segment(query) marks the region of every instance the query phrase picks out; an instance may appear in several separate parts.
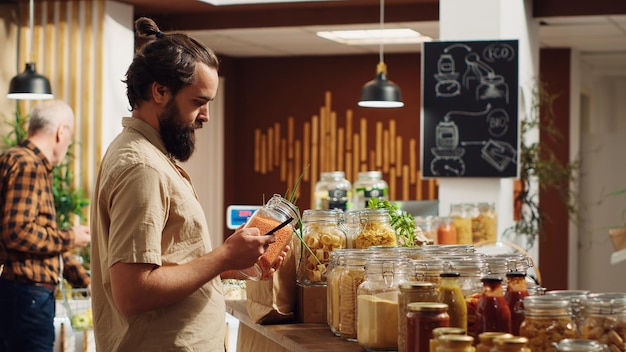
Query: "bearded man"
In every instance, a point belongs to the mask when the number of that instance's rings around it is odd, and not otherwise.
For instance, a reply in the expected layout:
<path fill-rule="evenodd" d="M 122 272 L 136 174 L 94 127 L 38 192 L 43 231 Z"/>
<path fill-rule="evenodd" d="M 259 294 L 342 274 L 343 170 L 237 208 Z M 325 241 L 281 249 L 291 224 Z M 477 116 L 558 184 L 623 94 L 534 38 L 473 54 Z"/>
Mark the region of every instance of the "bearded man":
<path fill-rule="evenodd" d="M 151 19 L 141 18 L 134 23 L 139 36 L 154 37 L 138 51 L 126 74 L 127 94 L 133 116 L 122 119 L 123 130 L 109 146 L 100 166 L 91 209 L 92 257 L 92 301 L 97 351 L 224 351 L 225 323 L 225 308 L 221 278 L 237 278 L 237 271 L 252 266 L 275 239 L 271 236 L 260 236 L 258 228 L 239 229 L 216 248 L 211 246 L 206 220 L 189 176 L 175 161 L 187 161 L 194 151 L 196 130 L 209 120 L 209 105 L 216 95 L 218 84 L 218 60 L 212 51 L 183 33 L 162 33 Z M 274 269 L 278 268 L 287 252 L 283 252 Z"/>

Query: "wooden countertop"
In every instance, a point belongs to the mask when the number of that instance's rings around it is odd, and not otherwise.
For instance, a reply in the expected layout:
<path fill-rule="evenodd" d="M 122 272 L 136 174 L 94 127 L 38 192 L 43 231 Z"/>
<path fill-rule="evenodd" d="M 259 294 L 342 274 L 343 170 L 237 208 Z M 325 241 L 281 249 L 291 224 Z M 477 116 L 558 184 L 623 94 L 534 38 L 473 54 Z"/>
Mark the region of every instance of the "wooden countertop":
<path fill-rule="evenodd" d="M 232 315 L 242 323 L 292 352 L 327 352 L 331 351 L 336 352 L 361 352 L 365 350 L 355 342 L 345 341 L 334 335 L 330 330 L 327 324 L 317 323 L 297 323 L 283 324 L 263 325 L 252 322 L 247 312 L 245 300 L 226 300 L 226 312 Z"/>

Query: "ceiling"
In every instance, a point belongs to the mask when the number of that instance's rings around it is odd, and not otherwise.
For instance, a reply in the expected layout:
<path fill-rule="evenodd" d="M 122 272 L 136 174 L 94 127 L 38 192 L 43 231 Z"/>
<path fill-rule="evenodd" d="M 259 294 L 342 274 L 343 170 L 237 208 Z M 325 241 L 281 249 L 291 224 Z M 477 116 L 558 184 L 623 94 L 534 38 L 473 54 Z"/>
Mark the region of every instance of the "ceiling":
<path fill-rule="evenodd" d="M 195 0 L 160 1 L 146 0 L 117 0 L 135 6 L 135 16 L 152 16 L 163 30 L 173 29 L 186 31 L 222 55 L 234 57 L 267 57 L 288 56 L 376 54 L 379 50 L 379 45 L 363 46 L 347 46 L 317 37 L 314 33 L 319 30 L 354 29 L 379 29 L 380 4 L 378 0 L 359 0 L 226 6 L 214 6 Z M 584 60 L 600 64 L 605 68 L 626 67 L 626 0 L 542 0 L 535 2 L 535 19 L 541 24 L 539 34 L 541 47 L 571 48 L 581 52 Z M 438 0 L 385 0 L 385 28 L 408 27 L 434 39 L 438 39 Z M 420 44 L 402 45 L 387 45 L 383 46 L 385 53 L 402 53 L 419 52 Z"/>

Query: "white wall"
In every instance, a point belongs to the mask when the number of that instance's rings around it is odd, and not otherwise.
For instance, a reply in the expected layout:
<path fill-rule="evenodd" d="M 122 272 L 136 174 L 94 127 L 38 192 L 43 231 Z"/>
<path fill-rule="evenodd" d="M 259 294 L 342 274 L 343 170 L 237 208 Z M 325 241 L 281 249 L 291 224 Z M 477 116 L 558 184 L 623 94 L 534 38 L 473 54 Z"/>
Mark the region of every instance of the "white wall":
<path fill-rule="evenodd" d="M 597 292 L 626 292 L 626 261 L 611 266 L 611 256 L 613 248 L 608 235 L 608 226 L 617 225 L 622 221 L 622 210 L 626 208 L 626 197 L 607 197 L 607 194 L 626 187 L 626 98 L 626 53 L 620 57 L 582 56 L 581 73 L 581 107 L 580 142 L 581 160 L 580 193 L 582 221 L 578 226 L 579 236 L 578 287 L 571 288 L 585 289 Z M 587 105 L 589 113 L 585 113 Z"/>

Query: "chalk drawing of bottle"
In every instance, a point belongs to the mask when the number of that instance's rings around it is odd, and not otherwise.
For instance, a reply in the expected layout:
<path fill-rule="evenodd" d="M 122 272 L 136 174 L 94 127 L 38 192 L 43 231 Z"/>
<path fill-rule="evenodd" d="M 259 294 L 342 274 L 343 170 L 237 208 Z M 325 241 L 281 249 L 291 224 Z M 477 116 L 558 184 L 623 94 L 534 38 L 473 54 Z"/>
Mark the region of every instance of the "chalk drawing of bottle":
<path fill-rule="evenodd" d="M 463 87 L 467 90 L 475 89 L 476 95 L 476 100 L 490 101 L 502 99 L 508 104 L 509 100 L 508 95 L 508 86 L 505 81 L 503 76 L 495 74 L 493 68 L 481 61 L 479 55 L 475 53 L 468 53 L 465 58 L 465 61 L 467 68 L 463 76 Z"/>

